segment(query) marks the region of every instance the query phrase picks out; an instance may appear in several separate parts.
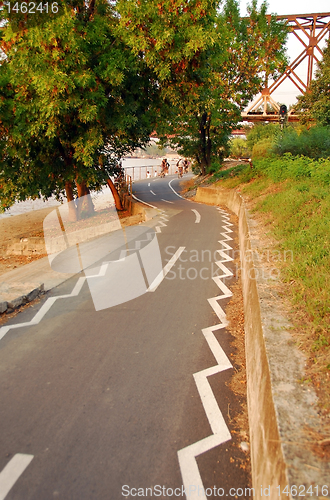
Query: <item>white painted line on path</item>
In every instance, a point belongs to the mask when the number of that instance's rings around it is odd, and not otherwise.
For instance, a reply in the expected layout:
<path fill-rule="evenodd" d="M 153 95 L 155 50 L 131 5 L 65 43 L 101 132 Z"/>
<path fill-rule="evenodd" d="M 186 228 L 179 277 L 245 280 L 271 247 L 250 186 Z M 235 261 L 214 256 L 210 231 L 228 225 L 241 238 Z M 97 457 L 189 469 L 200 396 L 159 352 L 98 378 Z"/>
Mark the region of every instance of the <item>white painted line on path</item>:
<path fill-rule="evenodd" d="M 160 200 L 168 203 L 173 204 L 175 203 L 173 202 L 168 200 L 162 199 Z"/>
<path fill-rule="evenodd" d="M 28 466 L 34 457 L 33 455 L 23 454 L 18 453 L 14 455 L 12 459 L 8 463 L 0 473 L 0 500 L 4 500 L 7 495 L 16 482 L 24 471 Z"/>
<path fill-rule="evenodd" d="M 151 284 L 148 289 L 147 291 L 150 292 L 154 292 L 174 265 L 182 253 L 185 249 L 185 247 L 179 247 L 178 249 L 161 271 Z"/>
<path fill-rule="evenodd" d="M 148 187 L 150 187 L 150 181 L 148 184 Z"/>
<path fill-rule="evenodd" d="M 150 191 L 151 193 L 156 196 L 156 192 L 155 194 L 151 189 Z"/>
<path fill-rule="evenodd" d="M 155 226 L 156 233 L 161 233 L 161 227 L 165 227 L 168 225 L 163 222 L 161 221 L 160 220 L 157 226 Z"/>
<path fill-rule="evenodd" d="M 171 187 L 171 183 L 176 179 L 172 179 L 168 184 L 171 189 L 174 193 L 175 194 L 182 199 L 186 200 L 184 199 L 186 198 L 184 198 L 176 192 L 172 186 Z"/>
<path fill-rule="evenodd" d="M 223 274 L 212 277 L 214 281 L 218 286 L 223 294 L 221 295 L 209 298 L 208 301 L 220 320 L 219 324 L 205 328 L 202 332 L 218 364 L 194 374 L 194 379 L 209 423 L 213 434 L 178 451 L 178 458 L 184 487 L 186 491 L 186 496 L 188 500 L 207 500 L 202 480 L 197 463 L 196 457 L 231 439 L 231 435 L 217 402 L 210 385 L 208 381 L 208 377 L 226 370 L 233 367 L 215 336 L 214 332 L 218 330 L 226 328 L 228 322 L 224 311 L 218 301 L 232 296 L 232 292 L 229 289 L 221 280 L 221 278 L 232 276 L 232 272 L 223 264 L 233 260 L 226 252 L 232 249 L 229 245 L 222 240 L 219 241 L 225 248 L 216 251 L 221 255 L 221 260 L 215 262 Z M 233 240 L 226 233 L 233 232 L 227 227 L 230 225 L 228 217 L 223 217 L 225 219 L 223 224 L 224 232 L 220 234 L 223 236 L 225 241 Z"/>
<path fill-rule="evenodd" d="M 201 398 L 202 403 L 210 425 L 213 434 L 218 435 L 219 440 L 222 442 L 229 440 L 231 436 L 219 407 L 207 378 L 222 371 L 232 367 L 229 361 L 229 367 L 227 362 L 224 367 L 214 366 L 193 375 Z"/>
<path fill-rule="evenodd" d="M 167 222 L 168 222 L 168 217 L 165 215 L 163 215 L 167 212 L 163 211 L 162 212 L 163 216 L 160 216 L 160 219 L 163 219 L 163 221 L 159 220 L 159 221 L 156 227 L 155 228 L 156 233 L 161 233 L 161 227 L 165 227 L 168 225 L 163 222 L 164 221 Z"/>
<path fill-rule="evenodd" d="M 195 223 L 200 223 L 201 219 L 201 215 L 200 214 L 197 210 L 193 209 L 190 209 L 195 213 L 196 217 Z"/>
<path fill-rule="evenodd" d="M 80 277 L 74 287 L 71 293 L 48 298 L 41 308 L 29 322 L 20 323 L 6 326 L 0 328 L 0 340 L 7 334 L 9 330 L 14 328 L 18 328 L 35 325 L 39 323 L 57 300 L 67 298 L 78 296 L 87 277 Z M 101 267 L 98 275 L 88 276 L 88 278 L 99 277 L 104 276 L 108 266 L 108 263 L 104 263 Z"/>
<path fill-rule="evenodd" d="M 140 202 L 152 208 L 157 209 L 157 207 L 146 202 L 140 199 L 133 194 L 132 195 L 132 196 L 135 200 Z"/>
<path fill-rule="evenodd" d="M 105 276 L 108 267 L 111 262 L 103 262 L 98 273 L 94 275 L 81 277 L 78 279 L 71 293 L 48 298 L 39 310 L 29 322 L 18 323 L 6 326 L 0 327 L 0 340 L 7 334 L 9 330 L 16 328 L 20 328 L 39 324 L 40 322 L 51 308 L 57 300 L 67 298 L 78 296 L 81 290 L 86 279 L 96 278 L 100 277 Z M 160 218 L 164 220 L 159 220 L 158 224 L 155 228 L 156 233 L 161 233 L 161 227 L 165 227 L 166 225 L 163 221 L 168 221 L 167 215 L 162 215 Z M 121 254 L 120 258 L 121 260 L 124 258 Z M 160 213 L 165 214 L 165 211 L 163 211 Z M 167 270 L 164 276 L 167 274 Z M 148 291 L 154 291 L 149 289 Z M 166 268 L 165 265 L 164 272 Z"/>

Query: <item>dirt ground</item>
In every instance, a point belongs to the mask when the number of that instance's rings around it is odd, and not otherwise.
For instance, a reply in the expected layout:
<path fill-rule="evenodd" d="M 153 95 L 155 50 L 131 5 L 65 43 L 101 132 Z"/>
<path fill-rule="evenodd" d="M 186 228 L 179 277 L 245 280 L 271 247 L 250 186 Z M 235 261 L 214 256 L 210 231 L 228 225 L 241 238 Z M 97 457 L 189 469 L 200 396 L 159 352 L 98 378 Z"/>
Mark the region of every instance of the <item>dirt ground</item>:
<path fill-rule="evenodd" d="M 43 237 L 43 222 L 45 218 L 50 212 L 54 210 L 54 207 L 44 209 L 31 211 L 25 214 L 17 215 L 0 219 L 0 276 L 7 272 L 41 258 L 45 257 L 45 255 L 33 255 L 29 256 L 19 255 L 6 255 L 8 245 L 11 245 L 17 238 L 28 237 Z M 130 214 L 126 211 L 118 212 L 120 220 Z"/>
<path fill-rule="evenodd" d="M 31 211 L 25 214 L 17 215 L 0 219 L 0 233 L 1 237 L 0 242 L 0 275 L 12 270 L 13 269 L 26 264 L 32 261 L 43 257 L 43 255 L 25 256 L 6 255 L 7 247 L 13 243 L 16 238 L 21 237 L 43 237 L 43 220 L 55 207 L 51 207 L 39 210 Z"/>
<path fill-rule="evenodd" d="M 231 422 L 233 429 L 230 431 L 239 438 L 237 439 L 250 447 L 249 424 L 247 402 L 247 386 L 246 367 L 245 344 L 244 315 L 243 294 L 242 290 L 240 272 L 237 277 L 237 282 L 229 287 L 233 295 L 226 307 L 226 314 L 229 324 L 227 328 L 234 339 L 231 345 L 234 351 L 234 371 L 229 383 L 229 387 L 239 399 L 240 410 L 233 418 Z M 241 462 L 240 468 L 245 469 L 251 478 L 251 471 L 250 452 L 245 453 L 245 460 Z M 237 225 L 239 220 L 233 213 L 231 216 L 231 222 Z M 234 262 L 240 270 L 240 263 L 238 257 Z"/>
<path fill-rule="evenodd" d="M 330 377 L 329 370 L 320 370 L 318 365 L 315 361 L 315 356 L 312 352 L 306 360 L 304 383 L 313 386 L 318 398 L 318 412 L 322 420 L 322 424 L 323 432 L 317 433 L 314 430 L 306 429 L 306 433 L 314 442 L 314 446 L 313 450 L 321 459 L 330 461 L 330 424 L 329 420 L 330 410 Z M 287 316 L 294 326 L 291 331 L 296 344 L 307 356 L 308 346 L 310 349 L 313 339 L 306 343 L 307 319 L 304 309 L 296 305 L 294 308 L 288 297 L 287 284 L 278 279 L 273 285 L 278 297 L 281 301 L 281 305 Z M 269 270 L 277 266 L 279 274 L 281 269 L 280 264 L 276 260 L 276 253 L 277 243 L 274 238 L 270 236 L 270 223 L 266 214 L 253 211 L 257 203 L 249 197 L 245 196 L 244 199 L 246 205 L 249 210 L 254 213 L 253 218 L 257 222 L 257 226 L 254 230 L 258 236 L 262 250 L 259 256 L 263 266 Z M 205 185 L 209 184 L 209 178 L 198 179 L 197 183 L 192 180 L 187 182 L 185 187 L 186 191 L 186 197 L 193 199 L 196 191 L 196 185 Z M 240 384 L 244 384 L 243 371 L 241 380 L 236 372 L 233 381 L 233 390 L 239 395 Z M 237 341 L 243 337 L 244 333 L 243 327 L 241 333 L 236 336 Z M 236 165 L 226 162 L 226 168 Z M 231 300 L 235 301 L 239 289 Z M 227 309 L 227 315 L 231 314 L 230 309 Z M 237 324 L 236 318 L 231 324 Z M 238 350 L 240 350 L 239 344 L 237 344 Z M 307 346 L 302 349 L 302 345 Z M 324 356 L 328 356 L 327 351 Z M 238 333 L 240 328 L 238 324 Z"/>

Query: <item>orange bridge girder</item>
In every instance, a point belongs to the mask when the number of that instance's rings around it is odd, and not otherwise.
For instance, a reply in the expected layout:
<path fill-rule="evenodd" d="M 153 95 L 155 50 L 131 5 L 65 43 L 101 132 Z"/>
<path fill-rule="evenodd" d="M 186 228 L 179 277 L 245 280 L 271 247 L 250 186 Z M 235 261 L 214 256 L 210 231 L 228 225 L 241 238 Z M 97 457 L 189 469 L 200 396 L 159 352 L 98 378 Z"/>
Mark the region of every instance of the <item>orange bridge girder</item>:
<path fill-rule="evenodd" d="M 270 104 L 278 112 L 280 107 L 272 97 L 273 92 L 287 79 L 294 83 L 301 94 L 304 94 L 313 78 L 315 64 L 320 62 L 323 52 L 319 44 L 330 32 L 330 12 L 325 13 L 281 15 L 276 16 L 278 20 L 284 19 L 292 32 L 302 45 L 302 52 L 288 65 L 283 74 L 273 81 L 269 88 L 267 82 L 260 95 L 249 105 L 248 109 L 241 113 L 244 121 L 278 121 L 278 115 L 267 112 L 267 104 Z M 302 81 L 296 72 L 297 67 L 308 57 L 308 63 L 306 79 L 306 83 Z M 294 112 L 293 108 L 288 114 L 288 121 L 298 121 L 299 117 Z M 257 109 L 262 106 L 263 111 L 258 113 Z M 301 36 L 302 32 L 308 40 L 304 40 Z"/>

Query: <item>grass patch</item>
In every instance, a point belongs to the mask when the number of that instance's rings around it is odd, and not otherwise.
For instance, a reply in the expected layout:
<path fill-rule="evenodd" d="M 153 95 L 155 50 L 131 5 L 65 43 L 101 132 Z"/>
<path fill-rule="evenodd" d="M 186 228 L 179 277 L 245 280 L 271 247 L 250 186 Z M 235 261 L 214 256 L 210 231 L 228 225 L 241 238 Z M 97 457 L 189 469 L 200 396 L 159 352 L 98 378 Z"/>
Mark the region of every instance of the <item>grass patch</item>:
<path fill-rule="evenodd" d="M 217 171 L 213 176 L 213 182 L 216 182 L 221 179 L 226 179 L 234 177 L 236 177 L 240 174 L 241 174 L 247 169 L 246 164 L 241 164 L 226 169 Z"/>
<path fill-rule="evenodd" d="M 306 191 L 306 183 L 296 182 L 283 183 L 280 190 L 266 195 L 264 199 L 257 204 L 256 209 L 266 213 L 271 216 L 273 226 L 272 233 L 279 242 L 279 246 L 292 251 L 293 259 L 289 266 L 284 269 L 283 275 L 286 281 L 291 284 L 292 297 L 294 305 L 302 305 L 307 313 L 309 321 L 314 330 L 322 331 L 330 342 L 330 282 L 329 278 L 330 258 L 330 222 L 329 218 L 330 208 L 330 195 L 325 189 L 320 193 L 320 188 L 310 185 Z M 319 341 L 319 335 L 314 340 Z"/>
<path fill-rule="evenodd" d="M 268 158 L 254 162 L 253 172 L 234 170 L 235 175 L 216 179 L 216 185 L 226 188 L 236 188 L 253 200 L 254 210 L 262 215 L 268 230 L 277 241 L 278 249 L 292 256 L 284 262 L 280 262 L 282 279 L 285 285 L 286 295 L 292 303 L 292 319 L 300 347 L 307 355 L 309 360 L 306 379 L 311 379 L 318 392 L 322 409 L 326 412 L 330 412 L 330 236 L 330 160 L 314 160 L 304 157 L 295 157 L 288 153 L 282 157 Z"/>

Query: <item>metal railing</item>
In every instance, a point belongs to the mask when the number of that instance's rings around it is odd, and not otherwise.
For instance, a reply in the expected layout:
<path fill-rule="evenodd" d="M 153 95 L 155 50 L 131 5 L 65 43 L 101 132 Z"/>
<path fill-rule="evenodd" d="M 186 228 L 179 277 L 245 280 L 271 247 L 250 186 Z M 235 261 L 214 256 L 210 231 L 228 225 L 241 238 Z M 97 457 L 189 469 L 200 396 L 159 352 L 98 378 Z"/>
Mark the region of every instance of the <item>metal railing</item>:
<path fill-rule="evenodd" d="M 145 179 L 150 178 L 158 177 L 162 169 L 160 164 L 153 165 L 131 166 L 125 166 L 123 167 L 125 171 L 125 176 L 131 176 L 132 182 Z M 176 164 L 178 160 L 169 160 L 170 167 L 169 168 L 169 175 L 175 174 L 177 170 Z M 149 171 L 149 176 L 147 175 Z"/>

